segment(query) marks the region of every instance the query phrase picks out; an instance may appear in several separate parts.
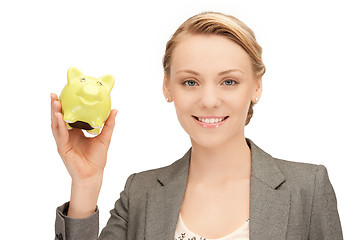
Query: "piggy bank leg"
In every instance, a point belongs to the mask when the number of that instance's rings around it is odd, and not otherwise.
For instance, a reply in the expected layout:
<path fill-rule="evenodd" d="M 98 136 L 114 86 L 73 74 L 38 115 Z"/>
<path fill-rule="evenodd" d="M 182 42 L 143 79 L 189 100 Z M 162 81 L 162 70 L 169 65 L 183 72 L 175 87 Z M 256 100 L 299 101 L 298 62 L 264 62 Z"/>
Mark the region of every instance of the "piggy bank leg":
<path fill-rule="evenodd" d="M 66 122 L 67 129 L 70 130 L 73 128 L 68 124 L 70 123 Z"/>
<path fill-rule="evenodd" d="M 64 115 L 64 120 L 66 123 L 67 129 L 69 130 L 73 128 L 74 127 L 72 127 L 68 124 L 73 123 L 77 120 L 76 119 L 75 116 L 70 112 L 72 111 L 67 111 L 69 112 L 65 112 Z"/>
<path fill-rule="evenodd" d="M 100 128 L 94 128 L 90 130 L 86 130 L 87 132 L 94 135 L 98 135 L 100 132 Z"/>
<path fill-rule="evenodd" d="M 105 122 L 101 121 L 99 118 L 97 119 L 91 123 L 92 125 L 90 126 L 94 129 L 88 130 L 89 133 L 97 135 L 100 133 L 100 129 L 101 129 L 104 123 Z"/>

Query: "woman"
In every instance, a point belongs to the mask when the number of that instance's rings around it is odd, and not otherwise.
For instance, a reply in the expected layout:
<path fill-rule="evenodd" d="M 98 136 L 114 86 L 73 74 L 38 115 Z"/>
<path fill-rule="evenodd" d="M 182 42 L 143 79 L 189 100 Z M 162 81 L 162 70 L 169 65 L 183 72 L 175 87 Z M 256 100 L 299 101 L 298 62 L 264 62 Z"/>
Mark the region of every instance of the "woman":
<path fill-rule="evenodd" d="M 244 128 L 249 122 L 253 113 L 253 106 L 259 101 L 262 90 L 262 79 L 265 69 L 261 56 L 262 51 L 251 29 L 234 17 L 216 12 L 204 12 L 191 17 L 179 27 L 167 44 L 163 64 L 164 69 L 163 92 L 168 102 L 173 101 L 180 124 L 190 136 L 192 147 L 179 159 L 168 166 L 132 174 L 128 178 L 106 226 L 101 233 L 98 239 L 219 239 L 223 240 L 238 239 L 277 239 L 342 239 L 342 232 L 335 193 L 329 179 L 325 166 L 295 162 L 274 158 L 260 148 L 251 140 L 244 137 Z M 108 149 L 115 122 L 116 110 L 112 110 L 99 136 L 87 139 L 79 129 L 67 130 L 61 116 L 61 107 L 56 95 L 52 93 L 52 130 L 60 154 L 72 178 L 71 200 L 57 208 L 55 225 L 56 239 L 97 239 L 99 214 L 97 203 Z"/>

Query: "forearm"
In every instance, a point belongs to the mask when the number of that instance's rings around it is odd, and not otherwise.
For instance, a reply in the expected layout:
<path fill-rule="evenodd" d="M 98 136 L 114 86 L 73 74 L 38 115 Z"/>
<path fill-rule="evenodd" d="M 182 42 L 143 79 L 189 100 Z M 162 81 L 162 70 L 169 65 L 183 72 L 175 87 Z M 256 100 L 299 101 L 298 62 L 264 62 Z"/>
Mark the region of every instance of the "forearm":
<path fill-rule="evenodd" d="M 102 175 L 83 181 L 72 181 L 71 192 L 68 214 L 66 215 L 72 218 L 85 218 L 93 214 L 96 208 L 97 204 L 98 197 L 100 192 L 102 181 Z"/>

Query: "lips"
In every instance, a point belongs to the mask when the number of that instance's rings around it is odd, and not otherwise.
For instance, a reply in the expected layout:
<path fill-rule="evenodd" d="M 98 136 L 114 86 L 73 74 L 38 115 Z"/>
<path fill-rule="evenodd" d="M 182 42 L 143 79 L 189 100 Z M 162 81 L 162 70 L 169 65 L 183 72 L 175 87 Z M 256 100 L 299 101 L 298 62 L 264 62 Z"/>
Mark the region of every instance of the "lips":
<path fill-rule="evenodd" d="M 200 118 L 204 118 L 202 117 L 197 117 L 192 115 L 192 116 L 197 124 L 200 124 L 198 125 L 204 128 L 208 128 L 210 129 L 217 128 L 223 125 L 226 121 L 229 116 L 225 116 L 223 119 L 223 120 L 216 122 L 210 123 L 212 122 L 206 123 L 209 121 L 203 122 L 198 119 Z M 210 119 L 215 118 L 219 118 L 217 117 L 210 117 Z M 209 117 L 207 117 L 205 118 L 209 119 Z M 220 118 L 222 118 L 221 116 Z"/>
<path fill-rule="evenodd" d="M 192 115 L 192 117 L 193 117 L 197 120 L 199 121 L 199 118 L 209 118 L 207 119 L 216 118 L 223 118 L 222 122 L 223 121 L 225 120 L 230 116 L 196 116 Z"/>

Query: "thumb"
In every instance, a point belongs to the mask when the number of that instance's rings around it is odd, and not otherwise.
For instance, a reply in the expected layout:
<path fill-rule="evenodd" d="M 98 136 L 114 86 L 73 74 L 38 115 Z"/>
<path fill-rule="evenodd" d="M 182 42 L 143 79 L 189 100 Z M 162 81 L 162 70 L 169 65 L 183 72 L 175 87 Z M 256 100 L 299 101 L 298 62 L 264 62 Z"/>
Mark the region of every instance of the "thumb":
<path fill-rule="evenodd" d="M 102 141 L 107 146 L 109 146 L 111 139 L 111 138 L 115 124 L 115 118 L 118 112 L 118 110 L 114 109 L 110 112 L 108 119 L 106 121 L 100 134 L 97 136 L 98 140 Z"/>

